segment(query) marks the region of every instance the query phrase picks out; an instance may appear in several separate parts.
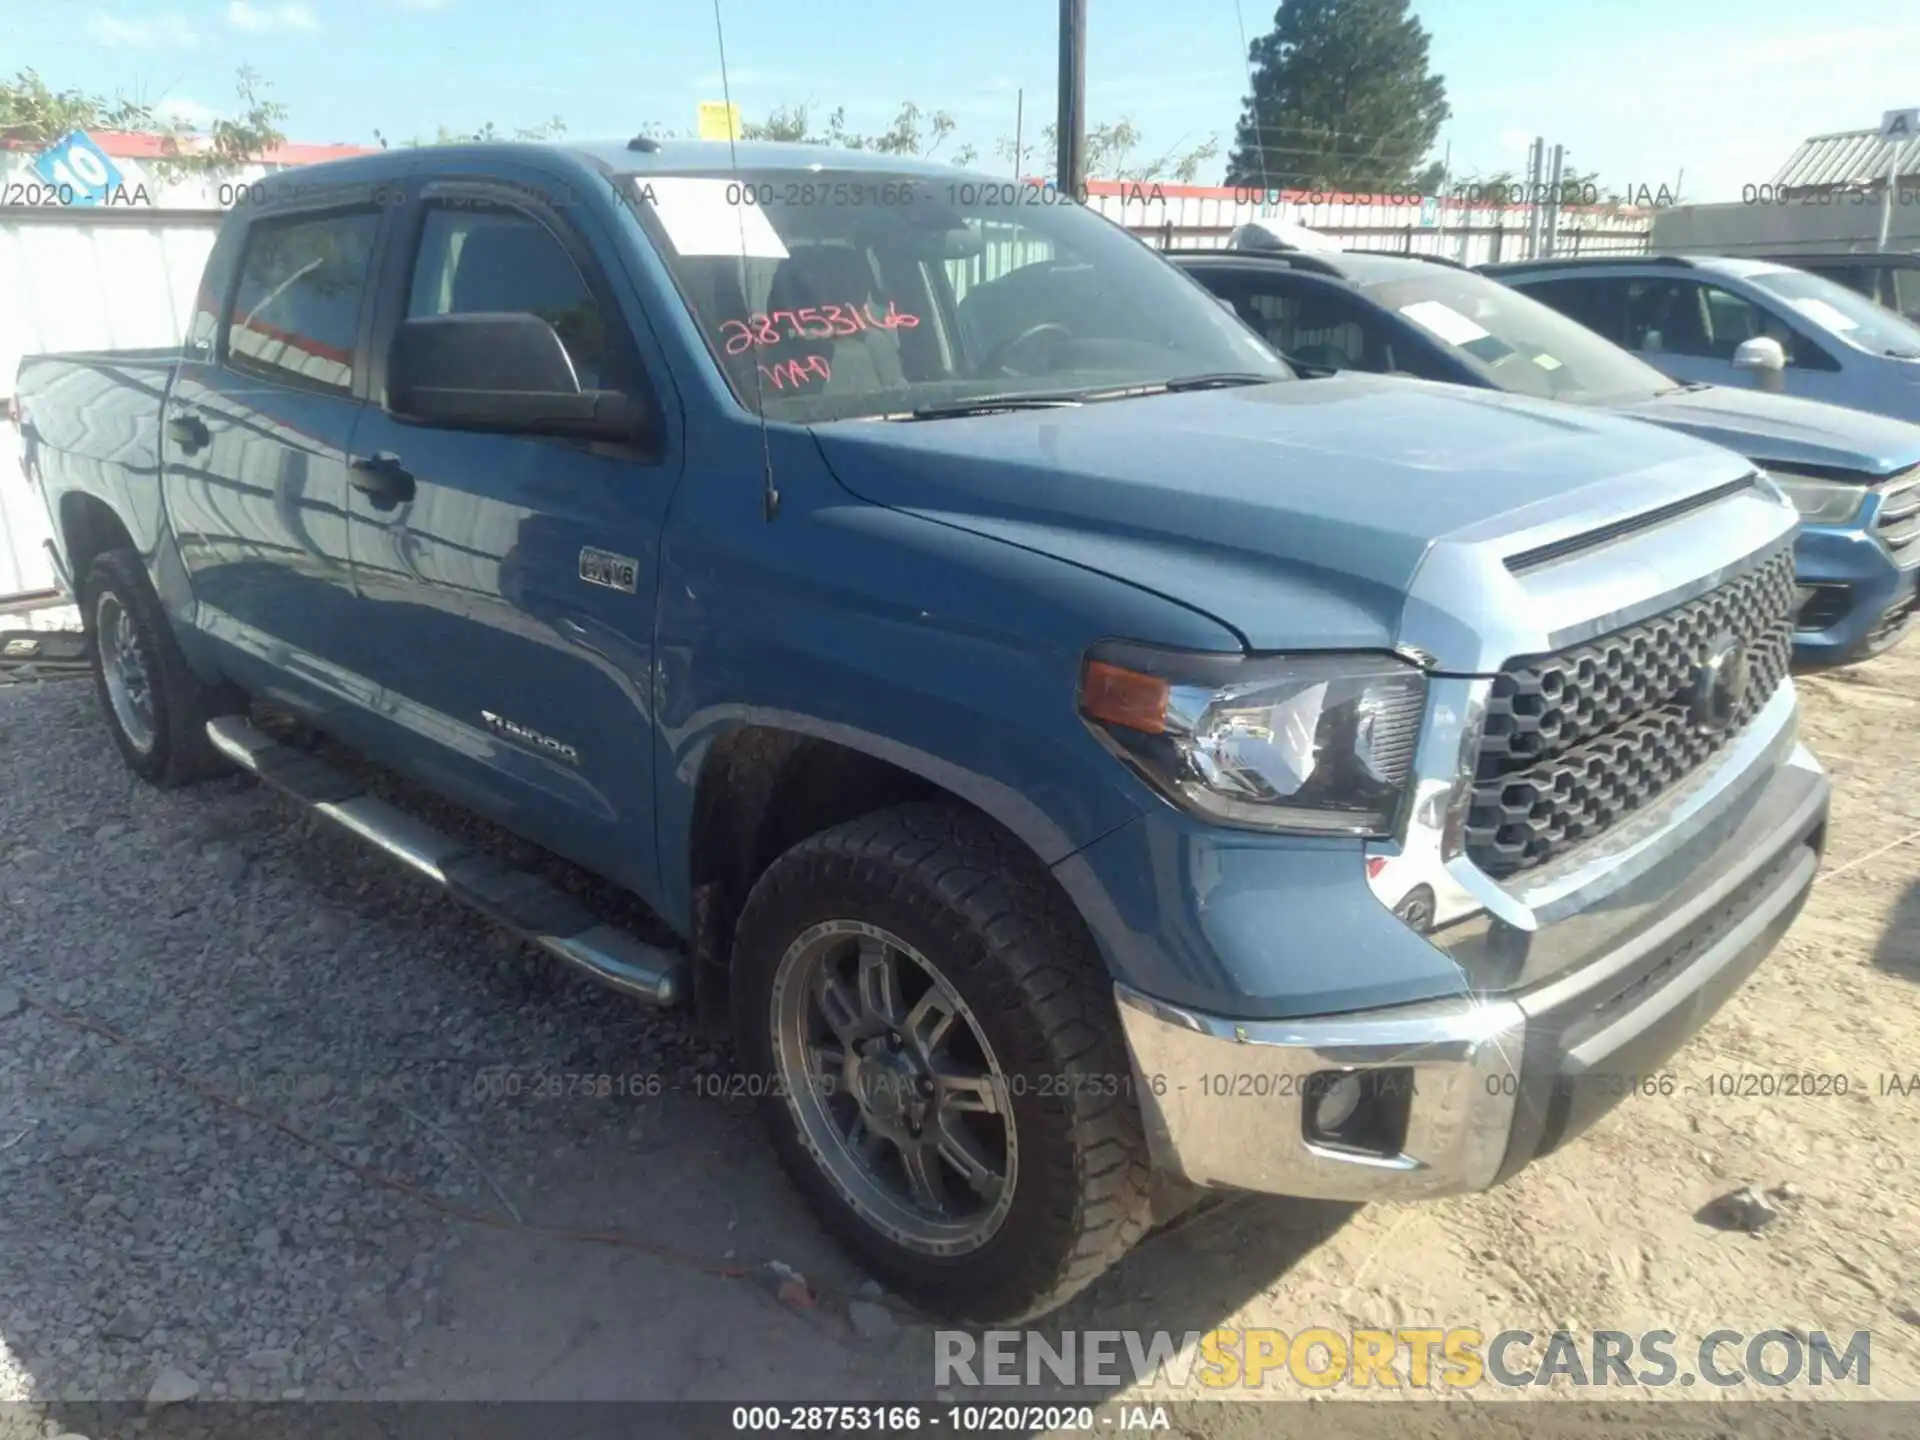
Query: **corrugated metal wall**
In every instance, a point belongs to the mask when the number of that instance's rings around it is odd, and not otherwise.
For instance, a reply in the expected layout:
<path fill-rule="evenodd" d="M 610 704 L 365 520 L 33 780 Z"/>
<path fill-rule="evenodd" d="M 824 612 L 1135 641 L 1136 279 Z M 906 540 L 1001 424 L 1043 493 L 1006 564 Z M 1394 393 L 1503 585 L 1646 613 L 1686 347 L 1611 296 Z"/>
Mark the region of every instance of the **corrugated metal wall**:
<path fill-rule="evenodd" d="M 1830 200 L 1784 204 L 1748 204 L 1736 202 L 1679 206 L 1657 213 L 1650 239 L 1657 250 L 1731 254 L 1875 249 L 1883 210 L 1880 197 L 1862 193 L 1857 200 L 1852 194 L 1838 194 Z M 1888 249 L 1897 251 L 1920 248 L 1920 214 L 1912 204 L 1895 205 L 1889 232 Z"/>
<path fill-rule="evenodd" d="M 1314 229 L 1348 249 L 1430 254 L 1471 265 L 1527 257 L 1531 207 L 1432 199 L 1423 204 L 1368 197 L 1262 203 L 1234 190 L 1095 183 L 1088 205 L 1161 247 L 1220 248 L 1236 227 L 1254 220 L 1278 219 Z M 1651 221 L 1649 213 L 1569 207 L 1558 212 L 1556 232 L 1550 241 L 1543 238 L 1543 254 L 1645 253 Z"/>
<path fill-rule="evenodd" d="M 179 344 L 203 265 L 222 216 L 217 212 L 96 211 L 0 209 L 0 397 L 9 396 L 22 355 L 48 351 L 146 347 Z M 42 503 L 24 481 L 14 427 L 0 423 L 0 601 L 53 588 L 53 574 L 42 546 L 48 532 Z"/>

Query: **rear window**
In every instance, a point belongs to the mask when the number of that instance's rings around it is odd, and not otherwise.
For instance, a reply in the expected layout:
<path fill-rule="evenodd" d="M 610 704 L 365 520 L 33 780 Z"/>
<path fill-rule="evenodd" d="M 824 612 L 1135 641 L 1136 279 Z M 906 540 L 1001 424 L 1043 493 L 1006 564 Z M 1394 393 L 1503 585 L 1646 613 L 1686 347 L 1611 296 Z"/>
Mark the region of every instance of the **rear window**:
<path fill-rule="evenodd" d="M 367 210 L 264 221 L 249 227 L 224 340 L 225 358 L 234 367 L 315 388 L 344 391 L 351 386 L 360 312 L 380 217 L 379 211 Z"/>

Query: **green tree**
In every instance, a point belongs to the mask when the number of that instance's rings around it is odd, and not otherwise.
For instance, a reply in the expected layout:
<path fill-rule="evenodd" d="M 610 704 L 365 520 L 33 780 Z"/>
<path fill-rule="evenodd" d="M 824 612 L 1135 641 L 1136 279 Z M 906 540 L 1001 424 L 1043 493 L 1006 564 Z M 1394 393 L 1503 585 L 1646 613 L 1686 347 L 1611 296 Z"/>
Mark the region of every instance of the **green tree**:
<path fill-rule="evenodd" d="M 152 134 L 161 137 L 163 156 L 149 165 L 166 179 L 185 174 L 223 174 L 253 162 L 286 140 L 278 126 L 287 114 L 284 106 L 267 98 L 268 85 L 249 67 L 238 69 L 235 88 L 241 106 L 235 116 L 218 118 L 205 130 L 161 113 L 156 105 L 120 96 L 108 96 L 72 89 L 54 92 L 33 69 L 24 69 L 0 85 L 0 139 L 31 144 L 49 144 L 76 129 Z"/>
<path fill-rule="evenodd" d="M 1084 159 L 1087 178 L 1187 184 L 1196 183 L 1201 168 L 1218 156 L 1220 147 L 1217 137 L 1183 149 L 1184 141 L 1161 154 L 1141 153 L 1142 134 L 1129 118 L 1095 125 L 1086 134 Z M 1050 123 L 1041 128 L 1038 153 L 1032 143 L 1024 144 L 1016 157 L 1014 140 L 1003 137 L 996 145 L 996 153 L 1023 174 L 1036 163 L 1050 171 L 1057 151 L 1057 126 Z"/>
<path fill-rule="evenodd" d="M 1411 187 L 1424 178 L 1423 165 L 1449 112 L 1443 78 L 1429 72 L 1429 36 L 1409 11 L 1409 0 L 1281 0 L 1273 30 L 1250 45 L 1251 94 L 1246 97 L 1227 168 L 1227 184 L 1361 191 Z"/>
<path fill-rule="evenodd" d="M 377 129 L 372 130 L 373 136 L 383 150 L 397 144 L 404 148 L 432 144 L 451 144 L 505 141 L 542 141 L 559 139 L 568 132 L 563 119 L 557 115 L 535 125 L 517 128 L 509 134 L 501 131 L 491 120 L 472 131 L 458 131 L 444 125 L 438 126 L 431 140 L 417 137 L 395 142 Z"/>
<path fill-rule="evenodd" d="M 957 123 L 947 111 L 927 111 L 914 102 L 903 102 L 889 128 L 876 134 L 865 134 L 848 129 L 844 107 L 836 107 L 826 115 L 824 123 L 816 124 L 814 107 L 808 102 L 779 105 L 760 121 L 743 120 L 740 129 L 742 139 L 812 144 L 931 159 L 951 139 Z M 954 153 L 954 164 L 971 164 L 976 152 L 971 146 L 959 146 Z"/>

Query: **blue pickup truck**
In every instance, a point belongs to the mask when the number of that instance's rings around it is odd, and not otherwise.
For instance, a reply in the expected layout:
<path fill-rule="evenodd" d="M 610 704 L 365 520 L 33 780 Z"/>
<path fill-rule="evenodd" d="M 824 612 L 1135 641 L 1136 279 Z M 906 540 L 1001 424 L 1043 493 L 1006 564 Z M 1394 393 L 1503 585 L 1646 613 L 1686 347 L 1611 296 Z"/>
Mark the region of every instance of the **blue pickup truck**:
<path fill-rule="evenodd" d="M 625 145 L 428 147 L 275 175 L 221 229 L 180 351 L 28 357 L 17 382 L 26 458 L 94 641 L 103 714 L 129 767 L 162 785 L 241 766 L 624 994 L 726 1023 L 785 1167 L 822 1221 L 885 1283 L 940 1314 L 1001 1322 L 1050 1310 L 1119 1258 L 1173 1196 L 1218 1188 L 1368 1201 L 1483 1190 L 1577 1134 L 1660 1065 L 1752 972 L 1803 904 L 1827 836 L 1828 780 L 1795 735 L 1793 504 L 1736 454 L 1653 426 L 1520 398 L 1357 374 L 1300 384 L 1272 348 L 1144 244 L 1053 192 L 889 156 L 635 141 Z M 632 891 L 679 941 L 647 944 L 556 889 L 425 825 L 276 724 L 286 714 Z"/>

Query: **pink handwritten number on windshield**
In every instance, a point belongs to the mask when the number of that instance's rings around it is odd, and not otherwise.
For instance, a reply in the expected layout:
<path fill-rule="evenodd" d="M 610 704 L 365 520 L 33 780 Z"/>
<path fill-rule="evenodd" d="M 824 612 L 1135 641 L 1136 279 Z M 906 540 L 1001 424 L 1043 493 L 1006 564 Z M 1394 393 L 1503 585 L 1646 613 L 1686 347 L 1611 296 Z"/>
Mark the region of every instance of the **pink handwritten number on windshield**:
<path fill-rule="evenodd" d="M 763 365 L 757 366 L 759 373 L 777 390 L 797 389 L 817 379 L 823 381 L 831 380 L 830 365 L 824 356 L 816 354 L 796 359 L 776 361 L 771 366 Z"/>
<path fill-rule="evenodd" d="M 794 310 L 776 310 L 723 321 L 717 328 L 727 355 L 734 356 L 752 349 L 774 346 L 790 339 L 827 339 L 854 335 L 869 329 L 915 329 L 921 321 L 916 315 L 899 311 L 894 301 L 888 301 L 884 315 L 876 312 L 874 301 L 861 304 L 825 305 Z"/>

